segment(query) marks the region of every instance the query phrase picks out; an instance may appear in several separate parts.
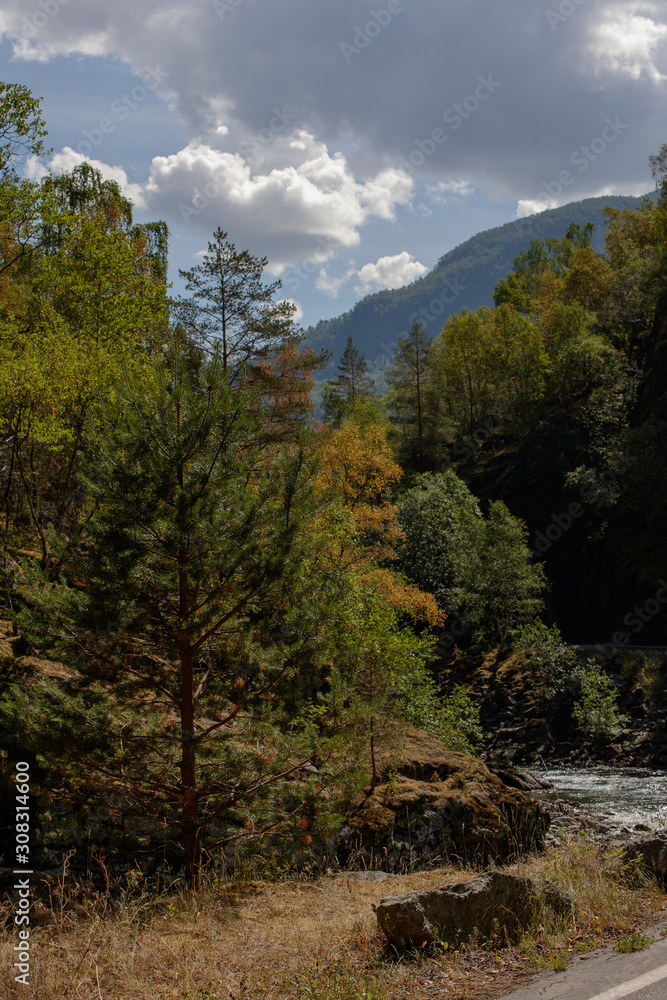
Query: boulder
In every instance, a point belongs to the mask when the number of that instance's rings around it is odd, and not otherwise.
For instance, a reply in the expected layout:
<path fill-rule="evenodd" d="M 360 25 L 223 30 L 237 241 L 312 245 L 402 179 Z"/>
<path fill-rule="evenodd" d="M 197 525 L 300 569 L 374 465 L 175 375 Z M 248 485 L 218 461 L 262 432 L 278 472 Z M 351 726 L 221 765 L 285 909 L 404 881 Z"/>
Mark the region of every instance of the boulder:
<path fill-rule="evenodd" d="M 400 758 L 382 767 L 382 783 L 361 795 L 347 815 L 337 838 L 336 853 L 341 865 L 361 859 L 366 867 L 395 872 L 440 859 L 455 858 L 470 863 L 504 862 L 526 851 L 541 848 L 551 820 L 546 809 L 523 790 L 508 787 L 479 760 L 447 750 L 434 736 L 409 728 Z"/>
<path fill-rule="evenodd" d="M 552 782 L 535 774 L 515 767 L 508 761 L 503 760 L 487 759 L 485 762 L 490 771 L 503 781 L 505 785 L 525 791 L 536 791 L 550 789 L 554 787 Z"/>
<path fill-rule="evenodd" d="M 390 944 L 399 947 L 410 946 L 421 947 L 439 940 L 451 942 L 464 940 L 476 931 L 485 938 L 496 937 L 501 933 L 504 940 L 510 942 L 518 939 L 545 905 L 559 915 L 568 918 L 574 917 L 574 903 L 571 897 L 548 882 L 540 884 L 528 878 L 491 870 L 468 881 L 430 890 L 423 890 L 399 896 L 383 898 L 376 909 L 378 924 Z"/>
<path fill-rule="evenodd" d="M 662 883 L 667 883 L 667 829 L 653 833 L 648 833 L 634 838 L 625 845 L 623 855 L 624 861 L 629 864 L 633 863 L 644 870 L 653 874 Z"/>

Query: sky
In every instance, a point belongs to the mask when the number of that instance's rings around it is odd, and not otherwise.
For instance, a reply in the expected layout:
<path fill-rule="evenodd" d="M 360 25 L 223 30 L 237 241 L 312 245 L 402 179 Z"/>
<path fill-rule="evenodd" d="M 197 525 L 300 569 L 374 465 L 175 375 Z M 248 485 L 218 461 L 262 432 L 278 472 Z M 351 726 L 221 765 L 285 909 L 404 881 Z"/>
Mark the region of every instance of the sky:
<path fill-rule="evenodd" d="M 170 227 L 170 277 L 177 293 L 184 290 L 179 271 L 196 265 L 218 226 L 237 247 L 268 258 L 270 277 L 283 281 L 282 296 L 295 302 L 303 326 L 340 314 L 367 293 L 403 285 L 429 271 L 443 254 L 476 233 L 541 210 L 599 194 L 643 194 L 653 188 L 647 158 L 667 142 L 667 0 L 643 3 L 621 0 L 144 0 L 2 0 L 0 15 L 0 80 L 27 85 L 42 101 L 53 154 L 21 165 L 28 177 L 69 169 L 86 159 L 119 182 L 134 203 L 136 220 L 164 219 Z"/>

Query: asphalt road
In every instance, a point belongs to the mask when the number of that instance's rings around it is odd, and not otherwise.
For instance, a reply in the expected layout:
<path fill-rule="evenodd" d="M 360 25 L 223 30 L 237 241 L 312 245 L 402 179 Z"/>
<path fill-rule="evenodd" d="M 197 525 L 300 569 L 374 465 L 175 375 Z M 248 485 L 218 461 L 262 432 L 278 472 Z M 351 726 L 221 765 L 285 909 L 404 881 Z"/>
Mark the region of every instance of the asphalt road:
<path fill-rule="evenodd" d="M 561 973 L 546 972 L 541 974 L 528 986 L 505 996 L 500 1000 L 621 1000 L 626 997 L 636 1000 L 667 1000 L 667 938 L 661 937 L 661 930 L 667 930 L 665 923 L 644 933 L 656 940 L 647 950 L 631 954 L 621 954 L 612 949 L 600 950 L 575 959 L 566 971 Z"/>

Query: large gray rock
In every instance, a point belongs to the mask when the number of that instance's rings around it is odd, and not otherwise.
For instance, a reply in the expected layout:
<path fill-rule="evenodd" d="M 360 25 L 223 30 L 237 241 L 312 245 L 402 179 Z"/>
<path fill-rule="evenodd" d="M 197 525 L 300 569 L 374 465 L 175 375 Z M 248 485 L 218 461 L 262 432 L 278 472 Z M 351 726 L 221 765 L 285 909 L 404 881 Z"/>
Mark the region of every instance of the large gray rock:
<path fill-rule="evenodd" d="M 344 866 L 361 861 L 368 867 L 396 872 L 448 858 L 456 858 L 471 864 L 503 863 L 522 853 L 541 848 L 551 820 L 547 810 L 526 791 L 509 787 L 480 761 L 448 750 L 434 736 L 406 727 L 401 757 L 381 768 L 381 783 L 361 795 L 347 815 L 337 837 L 336 850 L 338 861 Z"/>
<path fill-rule="evenodd" d="M 656 876 L 662 883 L 667 882 L 667 831 L 663 830 L 658 832 L 645 834 L 630 841 L 624 847 L 624 859 L 626 863 L 632 863 Z"/>
<path fill-rule="evenodd" d="M 431 890 L 423 890 L 399 896 L 383 898 L 376 909 L 378 924 L 390 943 L 398 947 L 409 945 L 420 947 L 438 940 L 459 941 L 467 938 L 476 930 L 484 937 L 496 937 L 500 932 L 504 940 L 516 940 L 532 921 L 543 906 L 548 906 L 559 915 L 569 918 L 574 917 L 574 903 L 571 897 L 550 883 L 539 883 L 525 877 L 494 871 L 484 873 L 469 881 Z"/>

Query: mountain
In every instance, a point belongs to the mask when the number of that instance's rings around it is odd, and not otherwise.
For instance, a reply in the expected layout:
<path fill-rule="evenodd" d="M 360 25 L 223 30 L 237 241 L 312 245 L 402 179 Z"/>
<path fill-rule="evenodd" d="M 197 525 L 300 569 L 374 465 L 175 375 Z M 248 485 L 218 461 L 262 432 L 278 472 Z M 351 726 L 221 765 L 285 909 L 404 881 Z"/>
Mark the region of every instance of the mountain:
<path fill-rule="evenodd" d="M 331 376 L 348 337 L 352 336 L 354 344 L 366 358 L 373 373 L 379 375 L 389 366 L 397 338 L 404 336 L 414 319 L 420 319 L 431 337 L 439 333 L 448 317 L 465 307 L 472 310 L 482 305 L 492 305 L 492 293 L 497 281 L 510 271 L 514 260 L 533 238 L 563 237 L 571 223 L 585 224 L 590 221 L 595 225 L 593 244 L 600 253 L 603 249 L 605 224 L 602 212 L 607 205 L 621 210 L 638 208 L 643 199 L 629 196 L 605 196 L 572 203 L 536 214 L 477 234 L 443 256 L 429 273 L 409 285 L 368 295 L 339 317 L 322 321 L 307 330 L 308 342 L 318 348 L 327 348 L 333 352 L 332 362 L 320 377 L 325 379 Z"/>

